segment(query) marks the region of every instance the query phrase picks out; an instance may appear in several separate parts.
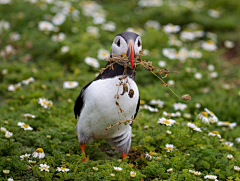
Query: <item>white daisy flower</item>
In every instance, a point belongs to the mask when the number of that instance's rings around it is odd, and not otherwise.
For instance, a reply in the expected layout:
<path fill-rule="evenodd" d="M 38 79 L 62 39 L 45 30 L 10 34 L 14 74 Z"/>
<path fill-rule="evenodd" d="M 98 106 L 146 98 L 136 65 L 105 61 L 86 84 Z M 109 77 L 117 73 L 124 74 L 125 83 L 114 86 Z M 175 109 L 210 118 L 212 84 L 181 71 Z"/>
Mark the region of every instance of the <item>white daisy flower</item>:
<path fill-rule="evenodd" d="M 149 160 L 150 162 L 152 160 L 152 156 L 148 153 L 146 153 L 145 156 L 145 158 Z"/>
<path fill-rule="evenodd" d="M 150 106 L 145 105 L 143 105 L 147 107 L 145 108 L 151 112 L 156 112 L 160 111 L 156 108 L 154 108 Z"/>
<path fill-rule="evenodd" d="M 69 46 L 62 46 L 60 50 L 62 55 L 67 54 L 65 53 L 69 52 L 70 48 Z"/>
<path fill-rule="evenodd" d="M 161 99 L 156 100 L 152 99 L 149 103 L 151 105 L 156 105 L 160 108 L 162 108 L 164 105 L 164 101 L 159 100 Z"/>
<path fill-rule="evenodd" d="M 227 156 L 228 159 L 232 159 L 233 157 L 233 155 L 229 154 Z"/>
<path fill-rule="evenodd" d="M 66 35 L 62 32 L 58 33 L 60 34 L 55 34 L 51 36 L 51 40 L 54 41 L 61 42 L 65 39 Z"/>
<path fill-rule="evenodd" d="M 120 167 L 113 167 L 115 171 L 120 172 L 118 171 L 122 171 L 122 168 Z"/>
<path fill-rule="evenodd" d="M 167 84 L 171 86 L 173 86 L 175 83 L 175 81 L 173 80 L 168 80 Z"/>
<path fill-rule="evenodd" d="M 171 60 L 176 59 L 176 50 L 173 48 L 163 48 L 162 51 L 163 55 L 169 59 Z"/>
<path fill-rule="evenodd" d="M 85 62 L 86 63 L 91 66 L 95 68 L 99 68 L 100 66 L 99 61 L 98 63 L 97 59 L 87 56 L 84 60 Z"/>
<path fill-rule="evenodd" d="M 33 130 L 33 128 L 26 124 L 22 122 L 18 122 L 18 124 L 16 124 L 25 130 Z"/>
<path fill-rule="evenodd" d="M 198 72 L 194 74 L 194 78 L 198 80 L 202 79 L 202 74 Z"/>
<path fill-rule="evenodd" d="M 56 171 L 61 172 L 68 172 L 70 169 L 63 167 L 57 167 Z"/>
<path fill-rule="evenodd" d="M 161 25 L 160 24 L 158 21 L 154 20 L 148 20 L 144 25 L 145 28 L 152 28 L 156 30 L 159 30 Z"/>
<path fill-rule="evenodd" d="M 190 128 L 195 131 L 201 132 L 203 131 L 194 124 L 192 123 L 187 123 L 187 126 Z"/>
<path fill-rule="evenodd" d="M 192 174 L 194 174 L 195 171 L 194 170 L 190 170 L 188 171 Z"/>
<path fill-rule="evenodd" d="M 159 61 L 158 64 L 159 67 L 166 67 L 167 64 L 166 61 Z"/>
<path fill-rule="evenodd" d="M 20 83 L 22 82 L 18 83 L 14 85 L 12 84 L 8 86 L 8 91 L 14 91 L 18 88 L 21 87 L 22 84 Z"/>
<path fill-rule="evenodd" d="M 139 0 L 138 2 L 138 6 L 143 7 L 157 7 L 162 6 L 163 2 L 162 0 Z"/>
<path fill-rule="evenodd" d="M 210 78 L 217 78 L 218 76 L 218 72 L 211 72 L 209 75 Z"/>
<path fill-rule="evenodd" d="M 159 119 L 157 123 L 163 124 L 167 126 L 172 126 L 176 121 L 172 119 L 167 119 L 163 117 Z"/>
<path fill-rule="evenodd" d="M 5 134 L 5 138 L 9 139 L 12 138 L 13 134 L 12 132 L 7 131 Z"/>
<path fill-rule="evenodd" d="M 39 29 L 42 31 L 53 31 L 54 29 L 54 25 L 51 23 L 47 21 L 40 21 L 38 24 Z"/>
<path fill-rule="evenodd" d="M 197 171 L 194 171 L 194 175 L 199 176 L 201 175 L 201 172 Z"/>
<path fill-rule="evenodd" d="M 35 158 L 43 159 L 45 156 L 45 154 L 42 148 L 37 148 L 36 151 L 31 155 Z"/>
<path fill-rule="evenodd" d="M 210 71 L 214 71 L 215 70 L 215 66 L 211 64 L 210 63 L 207 67 L 208 70 Z"/>
<path fill-rule="evenodd" d="M 27 154 L 23 155 L 20 156 L 21 160 L 27 159 L 25 160 L 27 160 L 31 154 L 29 154 L 25 153 Z"/>
<path fill-rule="evenodd" d="M 101 60 L 106 60 L 110 55 L 109 51 L 104 49 L 99 49 L 98 52 L 97 58 Z"/>
<path fill-rule="evenodd" d="M 65 15 L 62 13 L 57 13 L 52 19 L 53 24 L 58 26 L 63 24 L 64 23 L 66 19 L 66 15 Z"/>
<path fill-rule="evenodd" d="M 98 27 L 90 26 L 88 26 L 86 30 L 87 32 L 88 33 L 92 36 L 96 38 L 99 38 L 100 36 Z"/>
<path fill-rule="evenodd" d="M 238 145 L 240 142 L 240 137 L 239 137 L 235 139 L 235 143 L 236 141 Z"/>
<path fill-rule="evenodd" d="M 182 103 L 175 103 L 173 104 L 174 110 L 182 110 L 183 111 L 186 107 L 187 109 L 187 105 Z"/>
<path fill-rule="evenodd" d="M 79 84 L 77 81 L 66 81 L 64 82 L 63 83 L 63 88 L 70 89 L 76 88 Z"/>
<path fill-rule="evenodd" d="M 167 152 L 172 152 L 174 147 L 174 145 L 172 144 L 166 144 L 165 146 L 167 150 Z"/>
<path fill-rule="evenodd" d="M 136 172 L 132 171 L 130 173 L 131 178 L 132 177 L 136 177 Z"/>
<path fill-rule="evenodd" d="M 115 177 L 115 174 L 111 173 L 110 175 L 111 177 Z"/>
<path fill-rule="evenodd" d="M 236 171 L 240 171 L 240 167 L 236 166 L 234 166 L 234 170 Z"/>
<path fill-rule="evenodd" d="M 104 24 L 103 24 L 101 28 L 104 30 L 110 31 L 113 32 L 116 30 L 116 23 L 115 23 L 111 21 L 108 22 Z"/>
<path fill-rule="evenodd" d="M 213 175 L 207 175 L 203 177 L 205 178 L 203 179 L 215 180 L 213 181 L 218 181 L 217 178 L 217 176 Z"/>
<path fill-rule="evenodd" d="M 202 30 L 194 30 L 193 32 L 196 38 L 197 36 L 199 38 L 204 36 L 204 31 Z"/>
<path fill-rule="evenodd" d="M 48 101 L 47 99 L 43 98 L 39 98 L 38 104 L 39 103 L 42 107 L 47 108 L 48 108 L 52 107 L 53 103 L 52 101 Z"/>
<path fill-rule="evenodd" d="M 226 126 L 231 128 L 232 129 L 237 126 L 237 123 L 236 122 L 232 123 L 231 123 L 227 121 L 221 122 L 223 121 L 219 121 L 218 123 L 217 121 L 217 126 Z"/>
<path fill-rule="evenodd" d="M 40 171 L 48 171 L 49 173 L 49 168 L 51 167 L 45 164 L 40 164 L 40 168 L 39 166 Z"/>
<path fill-rule="evenodd" d="M 201 42 L 201 46 L 204 50 L 208 51 L 212 52 L 210 51 L 215 51 L 217 48 L 216 44 L 211 40 L 207 40 L 209 41 L 203 41 Z"/>
<path fill-rule="evenodd" d="M 36 118 L 36 116 L 32 114 L 27 113 L 22 115 L 25 117 L 28 118 Z"/>
<path fill-rule="evenodd" d="M 178 25 L 174 25 L 170 23 L 171 24 L 168 24 L 164 26 L 163 27 L 163 31 L 167 33 L 176 33 L 180 31 L 181 27 Z"/>
<path fill-rule="evenodd" d="M 234 47 L 235 45 L 235 43 L 233 41 L 227 40 L 225 42 L 224 40 L 224 45 L 226 48 L 230 48 L 229 49 Z"/>
<path fill-rule="evenodd" d="M 3 170 L 4 175 L 5 174 L 9 174 L 10 172 L 10 170 Z"/>
<path fill-rule="evenodd" d="M 12 178 L 8 178 L 8 180 L 6 181 L 14 181 L 14 179 Z"/>
<path fill-rule="evenodd" d="M 202 112 L 198 114 L 197 117 L 198 118 L 203 121 L 203 122 L 208 124 L 209 122 L 209 117 L 207 113 L 208 112 Z"/>
<path fill-rule="evenodd" d="M 173 172 L 173 168 L 171 168 L 166 171 L 169 173 Z"/>
<path fill-rule="evenodd" d="M 95 24 L 96 25 L 105 23 L 106 19 L 105 17 L 99 16 L 100 17 L 95 16 L 94 18 L 93 16 L 93 24 Z"/>
<path fill-rule="evenodd" d="M 184 113 L 183 116 L 184 118 L 189 119 L 191 118 L 191 114 L 189 113 Z"/>
<path fill-rule="evenodd" d="M 188 52 L 189 54 L 188 53 L 189 57 L 194 58 L 202 58 L 202 53 L 200 51 L 196 50 L 192 50 Z"/>
<path fill-rule="evenodd" d="M 196 36 L 195 37 L 195 33 L 189 30 L 185 30 L 181 32 L 180 35 L 180 39 L 183 41 L 190 41 L 194 40 Z"/>
<path fill-rule="evenodd" d="M 10 4 L 11 0 L 0 0 L 0 4 Z"/>
<path fill-rule="evenodd" d="M 226 141 L 222 143 L 225 145 L 231 147 L 235 144 L 234 143 L 229 141 Z"/>
<path fill-rule="evenodd" d="M 173 133 L 171 131 L 167 130 L 166 133 L 167 134 L 171 135 Z"/>
<path fill-rule="evenodd" d="M 201 106 L 201 104 L 199 103 L 195 103 L 195 108 L 200 108 Z"/>
<path fill-rule="evenodd" d="M 32 77 L 31 77 L 27 79 L 22 81 L 22 84 L 28 85 L 30 83 L 35 81 L 36 80 Z"/>
<path fill-rule="evenodd" d="M 213 18 L 219 18 L 221 16 L 221 12 L 217 10 L 213 9 L 209 9 L 207 12 L 209 16 L 211 16 Z"/>
<path fill-rule="evenodd" d="M 98 168 L 97 167 L 93 167 L 92 168 L 94 171 L 98 171 Z"/>
<path fill-rule="evenodd" d="M 10 23 L 9 22 L 4 20 L 0 20 L 0 33 L 2 33 L 4 29 L 5 30 L 9 30 L 10 26 Z"/>
<path fill-rule="evenodd" d="M 219 132 L 217 131 L 213 131 L 209 133 L 208 136 L 211 136 L 221 138 L 221 136 Z"/>
<path fill-rule="evenodd" d="M 17 32 L 12 32 L 10 35 L 10 39 L 13 41 L 17 41 L 21 39 L 21 35 Z"/>
<path fill-rule="evenodd" d="M 4 133 L 4 135 L 7 131 L 7 129 L 3 127 L 1 127 L 1 133 Z"/>

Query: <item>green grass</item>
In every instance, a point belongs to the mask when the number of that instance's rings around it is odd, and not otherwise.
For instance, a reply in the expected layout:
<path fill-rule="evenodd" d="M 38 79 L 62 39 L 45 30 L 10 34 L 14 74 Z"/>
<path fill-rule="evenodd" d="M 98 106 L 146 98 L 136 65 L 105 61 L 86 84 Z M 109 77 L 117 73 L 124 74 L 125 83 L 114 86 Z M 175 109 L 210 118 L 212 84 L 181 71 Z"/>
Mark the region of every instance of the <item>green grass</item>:
<path fill-rule="evenodd" d="M 4 20 L 10 23 L 9 29 L 3 29 L 0 24 L 0 125 L 14 134 L 10 139 L 5 138 L 5 133 L 1 132 L 0 151 L 0 181 L 11 177 L 15 180 L 139 180 L 205 180 L 204 176 L 209 174 L 216 175 L 218 180 L 240 180 L 240 172 L 234 170 L 234 166 L 240 167 L 240 145 L 236 140 L 240 135 L 240 127 L 239 96 L 240 92 L 239 53 L 240 26 L 239 22 L 240 2 L 235 0 L 201 1 L 184 1 L 171 6 L 165 0 L 161 7 L 138 7 L 138 1 L 96 1 L 106 14 L 106 21 L 112 21 L 116 23 L 116 28 L 114 32 L 102 30 L 100 25 L 93 25 L 93 17 L 88 17 L 83 14 L 83 1 L 78 0 L 68 1 L 75 9 L 79 10 L 79 20 L 69 13 L 65 22 L 58 26 L 57 32 L 48 32 L 40 31 L 38 26 L 39 22 L 45 20 L 50 21 L 55 14 L 52 10 L 57 3 L 48 4 L 42 0 L 35 3 L 24 1 L 12 0 L 10 4 L 0 4 L 0 21 Z M 175 80 L 172 90 L 181 97 L 185 94 L 190 94 L 192 98 L 189 102 L 184 102 L 173 94 L 168 88 L 163 86 L 160 80 L 148 71 L 139 67 L 136 78 L 142 102 L 148 104 L 152 99 L 164 101 L 164 107 L 152 106 L 158 108 L 158 112 L 150 112 L 142 107 L 133 125 L 133 135 L 130 153 L 126 163 L 122 162 L 120 154 L 104 140 L 95 140 L 86 146 L 87 163 L 82 163 L 83 155 L 79 146 L 75 128 L 77 121 L 74 117 L 73 109 L 75 100 L 83 87 L 94 78 L 101 68 L 105 66 L 106 61 L 98 60 L 100 68 L 96 69 L 86 64 L 83 59 L 88 56 L 97 58 L 98 50 L 102 48 L 110 51 L 112 42 L 116 34 L 125 31 L 129 27 L 143 30 L 142 36 L 143 48 L 149 50 L 150 56 L 145 56 L 141 58 L 150 61 L 157 67 L 160 60 L 167 61 L 166 69 L 180 73 L 170 73 L 163 81 Z M 180 47 L 168 45 L 169 35 L 163 31 L 163 26 L 169 23 L 181 26 L 181 31 L 187 28 L 188 24 L 193 22 L 197 23 L 198 27 L 205 32 L 204 36 L 191 41 L 182 42 Z M 203 53 L 201 58 L 187 58 L 184 63 L 177 59 L 169 60 L 162 52 L 162 48 L 174 48 L 178 51 L 181 47 L 185 47 L 189 51 L 194 49 Z M 215 123 L 206 124 L 196 116 L 205 108 L 213 111 L 220 121 L 237 122 L 237 126 L 233 128 L 219 126 Z M 177 122 L 171 126 L 167 126 L 157 123 L 160 117 L 165 117 L 162 112 L 175 113 L 173 104 L 179 102 L 186 104 L 187 108 L 181 111 L 181 117 L 172 117 Z M 214 32 L 217 36 L 215 42 L 218 48 L 216 51 L 207 51 L 202 49 L 199 42 L 209 40 L 207 32 Z M 21 160 L 20 155 L 31 154 L 38 148 L 43 148 L 45 155 L 44 159 L 29 157 L 29 160 L 33 160 L 37 163 L 30 163 L 26 160 Z M 14 91 L 8 91 L 9 85 L 21 82 L 33 76 L 36 81 L 21 86 Z M 143 25 L 149 20 L 155 20 L 161 23 L 161 29 L 147 28 Z M 77 81 L 80 85 L 72 90 L 63 88 L 63 81 Z M 53 106 L 47 109 L 43 108 L 38 102 L 39 98 L 45 98 L 53 102 Z M 94 26 L 99 28 L 99 39 L 86 32 L 87 26 Z M 65 33 L 66 37 L 62 42 L 51 41 L 51 36 L 60 32 Z M 221 13 L 220 18 L 212 18 L 207 13 L 209 9 L 218 9 Z M 190 121 L 200 128 L 202 132 L 191 131 L 187 125 Z M 232 49 L 224 47 L 224 40 L 231 40 L 236 44 Z M 18 126 L 18 122 L 23 122 L 31 126 L 33 130 L 24 130 Z M 40 165 L 45 163 L 50 166 L 49 172 L 39 170 Z M 219 131 L 221 138 L 207 136 L 211 131 Z M 11 38 L 13 32 L 18 32 L 22 37 L 15 41 Z M 173 152 L 167 152 L 165 144 L 174 144 Z M 56 171 L 57 167 L 65 167 L 71 170 L 63 173 Z M 69 46 L 70 50 L 63 55 L 60 50 L 62 46 Z M 201 176 L 196 176 L 188 171 L 193 170 L 201 172 Z M 33 114 L 37 118 L 24 118 L 25 113 Z M 202 78 L 198 80 L 194 77 L 196 72 L 202 73 Z M 218 72 L 217 78 L 209 78 L 211 72 Z M 234 146 L 227 146 L 222 143 L 226 141 L 234 142 Z M 10 45 L 15 49 L 6 53 L 6 45 Z M 114 171 L 113 166 L 123 168 L 120 172 Z M 157 158 L 150 160 L 146 157 L 147 153 Z M 210 64 L 214 65 L 215 71 L 207 69 Z M 129 176 L 131 171 L 136 172 L 136 177 Z M 192 116 L 188 119 L 183 113 L 188 113 Z M 10 174 L 4 174 L 2 170 L 9 170 Z M 200 103 L 202 107 L 196 108 L 195 103 Z M 228 154 L 234 155 L 232 159 L 227 158 Z M 173 172 L 167 172 L 171 167 Z M 175 35 L 179 39 L 180 33 Z M 167 129 L 172 134 L 167 134 Z M 97 172 L 92 168 L 97 167 Z"/>

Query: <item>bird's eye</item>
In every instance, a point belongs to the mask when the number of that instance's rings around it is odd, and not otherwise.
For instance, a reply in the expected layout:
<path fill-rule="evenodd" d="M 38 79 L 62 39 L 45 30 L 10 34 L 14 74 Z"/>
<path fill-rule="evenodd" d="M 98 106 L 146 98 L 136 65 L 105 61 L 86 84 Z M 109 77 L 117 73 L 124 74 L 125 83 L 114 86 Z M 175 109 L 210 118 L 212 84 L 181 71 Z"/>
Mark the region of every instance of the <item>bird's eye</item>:
<path fill-rule="evenodd" d="M 120 47 L 120 38 L 117 43 L 117 46 Z"/>
<path fill-rule="evenodd" d="M 138 39 L 138 47 L 142 46 L 141 45 L 140 41 Z"/>

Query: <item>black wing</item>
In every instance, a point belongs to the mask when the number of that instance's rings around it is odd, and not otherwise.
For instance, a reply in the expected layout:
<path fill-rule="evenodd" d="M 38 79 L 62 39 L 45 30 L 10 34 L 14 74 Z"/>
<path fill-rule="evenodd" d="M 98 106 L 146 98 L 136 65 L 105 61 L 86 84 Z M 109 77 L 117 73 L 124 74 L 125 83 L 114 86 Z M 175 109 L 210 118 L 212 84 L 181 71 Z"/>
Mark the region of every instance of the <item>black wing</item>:
<path fill-rule="evenodd" d="M 87 84 L 81 91 L 78 97 L 75 102 L 74 111 L 76 120 L 78 117 L 80 117 L 80 114 L 83 107 L 84 102 L 83 101 L 84 92 L 86 89 L 92 82 L 91 82 Z"/>
<path fill-rule="evenodd" d="M 140 95 L 139 97 L 137 105 L 136 110 L 134 117 L 135 120 L 135 116 L 136 117 L 139 110 L 140 100 Z M 133 120 L 132 123 L 130 124 L 131 128 L 133 124 Z"/>

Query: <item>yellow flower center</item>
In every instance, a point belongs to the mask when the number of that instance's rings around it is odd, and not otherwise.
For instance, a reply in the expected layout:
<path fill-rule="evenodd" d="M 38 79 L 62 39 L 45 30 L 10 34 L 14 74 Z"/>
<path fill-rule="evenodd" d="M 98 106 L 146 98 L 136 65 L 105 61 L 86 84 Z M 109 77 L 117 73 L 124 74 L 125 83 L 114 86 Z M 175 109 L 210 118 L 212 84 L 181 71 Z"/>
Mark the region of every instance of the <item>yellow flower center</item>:
<path fill-rule="evenodd" d="M 217 131 L 212 131 L 212 133 L 219 135 L 221 134 Z"/>
<path fill-rule="evenodd" d="M 45 105 L 48 105 L 47 101 L 43 101 L 44 106 Z"/>
<path fill-rule="evenodd" d="M 170 124 L 170 121 L 166 120 L 164 120 L 163 123 Z"/>
<path fill-rule="evenodd" d="M 210 113 L 214 115 L 215 114 L 211 111 L 209 111 Z"/>
<path fill-rule="evenodd" d="M 208 114 L 205 112 L 201 112 L 202 115 L 206 117 L 208 117 Z"/>
<path fill-rule="evenodd" d="M 200 172 L 195 172 L 195 175 L 199 176 L 200 174 L 201 176 Z"/>
<path fill-rule="evenodd" d="M 172 149 L 172 147 L 167 147 L 167 148 L 170 152 Z"/>
<path fill-rule="evenodd" d="M 41 153 L 43 153 L 44 152 L 42 148 L 38 148 L 37 147 L 36 152 Z"/>
<path fill-rule="evenodd" d="M 207 43 L 212 44 L 214 44 L 213 41 L 209 40 L 208 39 Z"/>
<path fill-rule="evenodd" d="M 142 105 L 146 103 L 145 102 L 144 100 L 140 100 L 140 104 Z"/>
<path fill-rule="evenodd" d="M 45 166 L 41 166 L 43 167 L 41 168 L 46 170 L 48 168 Z"/>
<path fill-rule="evenodd" d="M 69 85 L 72 86 L 74 84 L 71 82 L 69 82 Z"/>
<path fill-rule="evenodd" d="M 155 152 L 151 152 L 150 150 L 149 155 L 153 156 L 157 154 Z"/>
<path fill-rule="evenodd" d="M 229 125 L 230 123 L 231 122 L 225 121 L 224 124 Z"/>
<path fill-rule="evenodd" d="M 26 124 L 22 124 L 23 127 L 27 128 L 30 127 Z"/>
<path fill-rule="evenodd" d="M 167 113 L 167 116 L 171 116 L 171 113 Z"/>
<path fill-rule="evenodd" d="M 47 105 L 49 107 L 53 104 L 50 102 L 48 102 Z"/>
<path fill-rule="evenodd" d="M 72 12 L 76 9 L 72 6 L 69 8 L 70 12 Z"/>
<path fill-rule="evenodd" d="M 61 170 L 66 170 L 66 168 L 61 168 Z"/>

